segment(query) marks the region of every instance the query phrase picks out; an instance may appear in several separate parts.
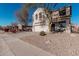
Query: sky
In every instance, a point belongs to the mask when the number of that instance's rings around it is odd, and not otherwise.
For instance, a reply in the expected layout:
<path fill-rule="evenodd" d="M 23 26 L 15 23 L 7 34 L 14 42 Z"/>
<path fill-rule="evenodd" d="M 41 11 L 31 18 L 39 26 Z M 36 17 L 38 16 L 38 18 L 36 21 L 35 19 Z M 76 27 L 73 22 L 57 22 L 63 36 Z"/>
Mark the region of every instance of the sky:
<path fill-rule="evenodd" d="M 15 22 L 18 22 L 18 19 L 15 14 L 17 10 L 20 10 L 22 8 L 23 4 L 19 3 L 13 3 L 15 4 L 11 3 L 3 3 L 5 4 L 1 3 L 0 4 L 0 24 L 1 26 L 8 25 Z M 79 4 L 76 3 L 75 5 L 75 3 L 70 5 L 72 5 L 72 13 L 71 20 L 72 24 L 76 24 L 79 25 Z M 31 24 L 32 24 L 32 15 L 35 10 L 34 11 L 31 7 L 28 12 L 29 12 L 29 19 L 28 23 Z M 63 6 L 64 5 L 66 4 L 59 4 L 59 6 L 58 4 L 56 8 L 59 8 Z M 51 6 L 50 8 L 52 9 Z"/>
<path fill-rule="evenodd" d="M 72 14 L 71 21 L 74 25 L 75 24 L 79 25 L 79 3 L 75 3 L 77 4 L 72 4 Z"/>
<path fill-rule="evenodd" d="M 19 11 L 22 6 L 22 4 L 14 4 L 6 3 L 8 4 L 3 3 L 5 4 L 1 3 L 3 4 L 0 3 L 0 25 L 4 25 L 2 26 L 7 25 L 8 25 L 12 23 L 17 21 L 17 18 L 15 14 L 18 9 Z"/>

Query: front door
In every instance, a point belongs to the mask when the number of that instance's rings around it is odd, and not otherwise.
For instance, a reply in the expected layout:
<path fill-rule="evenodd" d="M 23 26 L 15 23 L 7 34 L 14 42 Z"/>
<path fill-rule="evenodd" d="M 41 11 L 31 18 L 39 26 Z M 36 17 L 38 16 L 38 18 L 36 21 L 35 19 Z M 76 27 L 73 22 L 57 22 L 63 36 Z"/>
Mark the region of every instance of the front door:
<path fill-rule="evenodd" d="M 55 24 L 52 24 L 51 27 L 51 31 L 55 31 Z"/>

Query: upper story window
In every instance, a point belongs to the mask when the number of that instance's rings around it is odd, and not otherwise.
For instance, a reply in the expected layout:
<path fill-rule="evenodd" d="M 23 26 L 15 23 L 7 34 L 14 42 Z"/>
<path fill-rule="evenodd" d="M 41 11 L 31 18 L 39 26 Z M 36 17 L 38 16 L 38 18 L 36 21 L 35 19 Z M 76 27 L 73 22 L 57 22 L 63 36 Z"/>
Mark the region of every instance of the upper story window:
<path fill-rule="evenodd" d="M 42 13 L 39 13 L 39 18 L 42 18 Z"/>
<path fill-rule="evenodd" d="M 45 15 L 43 15 L 43 19 L 45 19 Z"/>
<path fill-rule="evenodd" d="M 38 16 L 36 13 L 36 19 L 37 21 Z"/>

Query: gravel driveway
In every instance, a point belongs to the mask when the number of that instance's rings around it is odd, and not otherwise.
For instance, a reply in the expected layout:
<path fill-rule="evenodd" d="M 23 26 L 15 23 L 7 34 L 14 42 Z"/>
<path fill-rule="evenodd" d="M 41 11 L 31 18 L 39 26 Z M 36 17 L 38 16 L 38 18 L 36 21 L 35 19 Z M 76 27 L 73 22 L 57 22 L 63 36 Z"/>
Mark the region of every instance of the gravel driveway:
<path fill-rule="evenodd" d="M 33 45 L 35 45 L 35 46 L 40 48 L 44 50 L 53 54 L 53 55 L 60 56 L 73 56 L 78 55 L 79 57 L 79 34 L 75 34 L 63 33 L 54 33 L 48 34 L 45 36 L 44 37 L 39 35 L 40 34 L 35 34 L 34 32 L 34 35 L 30 36 L 26 36 L 20 39 L 23 40 L 25 42 L 27 42 Z"/>

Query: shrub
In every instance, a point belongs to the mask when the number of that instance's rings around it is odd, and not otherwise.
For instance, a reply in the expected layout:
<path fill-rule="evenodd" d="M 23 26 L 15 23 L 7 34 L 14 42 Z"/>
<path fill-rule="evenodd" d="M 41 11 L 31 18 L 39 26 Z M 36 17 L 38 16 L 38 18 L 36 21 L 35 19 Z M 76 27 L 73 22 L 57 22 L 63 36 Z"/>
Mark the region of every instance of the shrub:
<path fill-rule="evenodd" d="M 43 31 L 41 31 L 40 34 L 41 36 L 45 36 L 47 34 Z"/>

